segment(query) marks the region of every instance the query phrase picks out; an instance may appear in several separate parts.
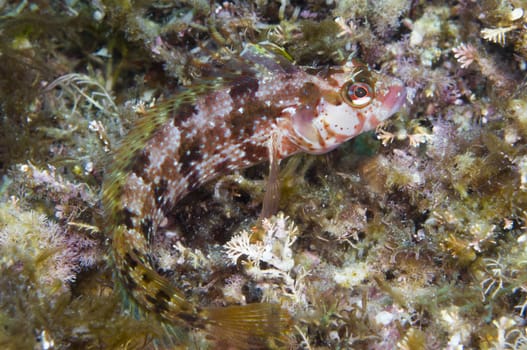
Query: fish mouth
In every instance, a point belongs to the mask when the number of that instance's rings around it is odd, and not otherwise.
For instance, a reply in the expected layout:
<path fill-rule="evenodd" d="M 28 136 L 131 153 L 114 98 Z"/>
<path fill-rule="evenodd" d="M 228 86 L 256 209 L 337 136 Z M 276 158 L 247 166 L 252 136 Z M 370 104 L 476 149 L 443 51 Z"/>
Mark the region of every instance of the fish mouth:
<path fill-rule="evenodd" d="M 382 102 L 384 109 L 387 111 L 389 116 L 399 111 L 399 110 L 406 101 L 406 88 L 401 85 L 395 85 L 389 87 L 389 91 L 385 94 Z"/>

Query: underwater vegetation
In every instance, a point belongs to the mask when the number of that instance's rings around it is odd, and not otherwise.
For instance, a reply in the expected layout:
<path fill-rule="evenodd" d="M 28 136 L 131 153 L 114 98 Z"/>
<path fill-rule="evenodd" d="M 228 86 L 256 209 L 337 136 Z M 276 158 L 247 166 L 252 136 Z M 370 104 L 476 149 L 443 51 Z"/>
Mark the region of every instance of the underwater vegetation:
<path fill-rule="evenodd" d="M 185 297 L 201 306 L 245 305 L 255 303 L 277 303 L 290 314 L 292 322 L 282 347 L 299 349 L 527 349 L 527 1 L 402 1 L 263 0 L 245 1 L 112 1 L 82 2 L 0 2 L 0 314 L 0 347 L 7 349 L 151 349 L 156 348 L 209 349 L 224 345 L 198 328 L 164 323 L 155 312 L 141 311 L 116 280 L 101 193 L 102 184 L 112 162 L 111 155 L 155 107 L 179 93 L 221 88 L 223 79 L 237 73 L 234 63 L 247 43 L 269 42 L 295 65 L 314 68 L 337 66 L 356 56 L 382 74 L 402 80 L 407 89 L 407 104 L 374 132 L 364 134 L 325 155 L 298 154 L 280 163 L 278 214 L 258 221 L 269 171 L 268 163 L 228 173 L 188 194 L 171 213 L 165 229 L 151 239 L 151 258 L 157 272 L 179 287 Z M 151 131 L 157 125 L 141 126 Z"/>

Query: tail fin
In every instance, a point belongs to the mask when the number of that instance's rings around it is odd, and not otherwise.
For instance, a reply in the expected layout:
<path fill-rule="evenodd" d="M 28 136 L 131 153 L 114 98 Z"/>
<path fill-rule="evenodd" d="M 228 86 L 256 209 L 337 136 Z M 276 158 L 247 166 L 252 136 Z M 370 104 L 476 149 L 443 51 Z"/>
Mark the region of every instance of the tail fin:
<path fill-rule="evenodd" d="M 210 308 L 202 310 L 203 316 L 206 320 L 207 328 L 208 333 L 212 336 L 218 348 L 227 349 L 274 349 L 283 348 L 287 342 L 287 335 L 288 331 L 291 326 L 291 318 L 287 311 L 281 308 L 280 305 L 267 303 L 256 303 L 242 306 L 231 306 L 220 308 Z"/>

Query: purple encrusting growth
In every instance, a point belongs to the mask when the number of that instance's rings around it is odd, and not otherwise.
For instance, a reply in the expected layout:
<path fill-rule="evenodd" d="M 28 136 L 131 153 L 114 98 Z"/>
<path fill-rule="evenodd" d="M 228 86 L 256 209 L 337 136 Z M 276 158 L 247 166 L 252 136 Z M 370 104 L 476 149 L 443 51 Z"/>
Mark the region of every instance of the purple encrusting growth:
<path fill-rule="evenodd" d="M 155 271 L 149 245 L 152 235 L 167 222 L 166 217 L 181 198 L 207 181 L 236 169 L 245 168 L 272 158 L 277 161 L 297 152 L 324 153 L 364 131 L 372 129 L 399 109 L 405 99 L 405 91 L 399 81 L 382 76 L 372 78 L 373 72 L 363 65 L 355 62 L 351 65 L 308 73 L 296 67 L 279 55 L 275 55 L 255 46 L 248 46 L 242 55 L 244 64 L 253 66 L 213 91 L 195 95 L 191 100 L 178 103 L 174 109 L 154 110 L 153 118 L 160 118 L 160 113 L 166 113 L 159 125 L 151 128 L 148 137 L 141 136 L 140 142 L 130 137 L 129 146 L 126 139 L 117 155 L 132 153 L 125 164 L 118 162 L 110 174 L 105 189 L 105 199 L 108 210 L 117 219 L 112 223 L 114 257 L 123 285 L 141 306 L 160 315 L 165 320 L 205 329 L 236 347 L 267 347 L 282 339 L 289 326 L 289 315 L 277 305 L 264 303 L 222 308 L 201 308 L 186 300 L 181 292 Z M 221 336 L 210 330 L 221 326 Z"/>

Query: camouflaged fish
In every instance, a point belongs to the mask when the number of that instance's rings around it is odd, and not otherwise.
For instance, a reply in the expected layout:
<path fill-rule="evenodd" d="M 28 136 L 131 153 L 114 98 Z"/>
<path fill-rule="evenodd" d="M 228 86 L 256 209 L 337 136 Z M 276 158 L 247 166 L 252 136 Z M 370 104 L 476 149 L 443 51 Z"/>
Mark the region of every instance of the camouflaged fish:
<path fill-rule="evenodd" d="M 244 168 L 269 160 L 273 163 L 298 152 L 317 154 L 328 152 L 344 142 L 375 127 L 398 111 L 405 100 L 405 89 L 400 81 L 374 72 L 363 64 L 354 61 L 344 66 L 321 69 L 297 67 L 284 56 L 255 45 L 248 45 L 242 53 L 240 61 L 244 67 L 238 76 L 224 81 L 216 87 L 190 89 L 151 111 L 130 134 L 116 153 L 104 187 L 104 200 L 113 237 L 113 256 L 121 283 L 133 299 L 145 310 L 156 313 L 167 322 L 205 330 L 214 338 L 222 338 L 233 348 L 259 348 L 276 347 L 290 326 L 290 316 L 279 305 L 266 303 L 227 306 L 223 308 L 202 307 L 185 299 L 184 294 L 156 271 L 149 245 L 152 236 L 166 224 L 168 215 L 183 197 L 206 182 L 236 169 Z"/>

